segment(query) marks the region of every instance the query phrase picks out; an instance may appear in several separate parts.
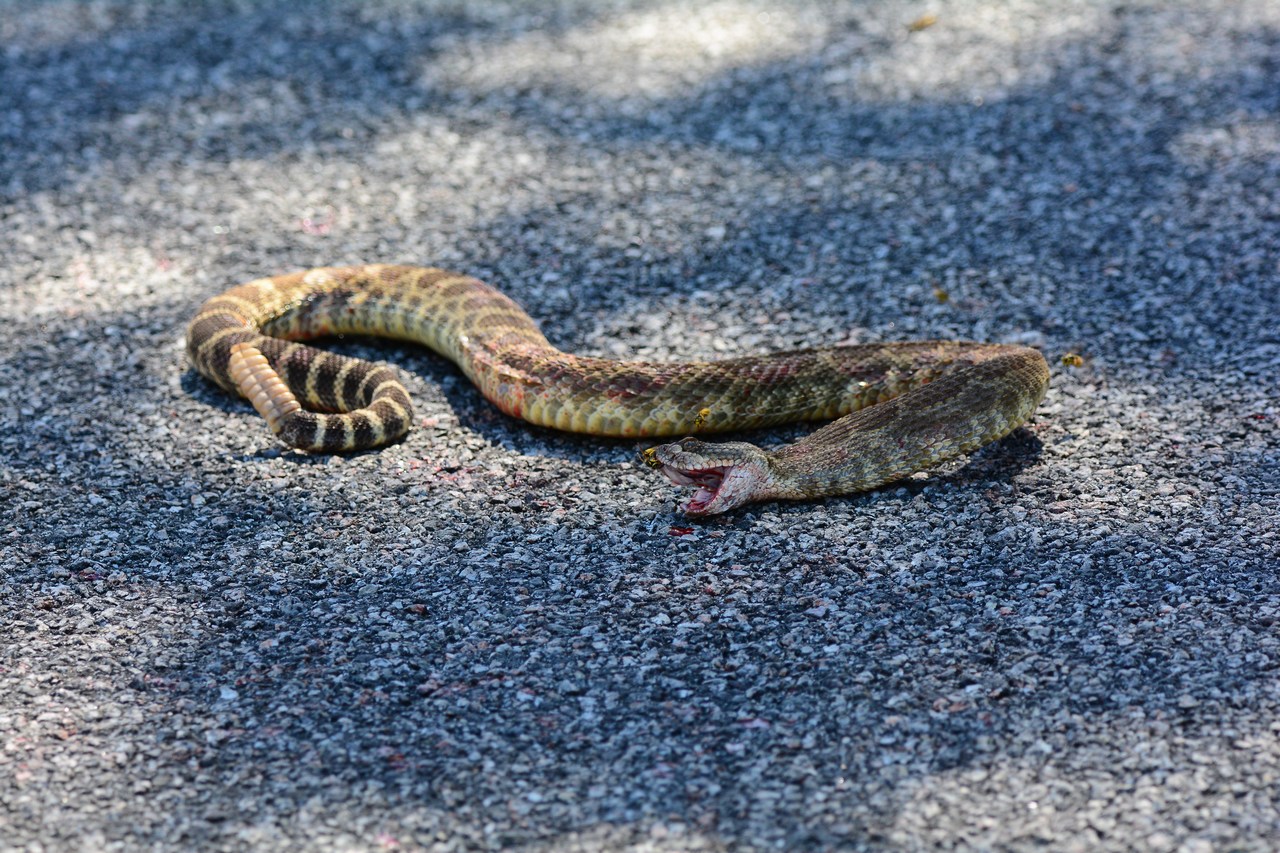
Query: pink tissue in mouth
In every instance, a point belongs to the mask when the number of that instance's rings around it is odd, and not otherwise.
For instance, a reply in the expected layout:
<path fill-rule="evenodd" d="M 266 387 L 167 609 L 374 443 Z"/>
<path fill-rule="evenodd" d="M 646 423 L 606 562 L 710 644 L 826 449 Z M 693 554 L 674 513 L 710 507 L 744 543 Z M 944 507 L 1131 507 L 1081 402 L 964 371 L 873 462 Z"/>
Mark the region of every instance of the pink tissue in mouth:
<path fill-rule="evenodd" d="M 722 467 L 685 471 L 681 471 L 668 465 L 663 465 L 663 472 L 673 484 L 680 486 L 696 486 L 697 490 L 683 509 L 688 513 L 697 514 L 706 508 L 715 498 L 728 468 Z"/>

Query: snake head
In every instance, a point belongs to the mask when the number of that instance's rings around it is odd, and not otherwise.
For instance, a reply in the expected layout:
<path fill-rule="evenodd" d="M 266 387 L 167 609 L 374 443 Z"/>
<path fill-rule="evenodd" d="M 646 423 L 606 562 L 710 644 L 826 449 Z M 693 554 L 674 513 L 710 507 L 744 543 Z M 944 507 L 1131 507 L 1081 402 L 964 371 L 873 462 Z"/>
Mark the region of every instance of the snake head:
<path fill-rule="evenodd" d="M 765 499 L 771 496 L 769 487 L 772 477 L 769 460 L 760 448 L 745 442 L 708 443 L 694 438 L 685 438 L 677 442 L 650 448 L 642 453 L 642 460 L 651 467 L 659 469 L 676 485 L 696 487 L 696 491 L 682 510 L 689 516 L 705 516 L 723 513 L 749 502 Z"/>

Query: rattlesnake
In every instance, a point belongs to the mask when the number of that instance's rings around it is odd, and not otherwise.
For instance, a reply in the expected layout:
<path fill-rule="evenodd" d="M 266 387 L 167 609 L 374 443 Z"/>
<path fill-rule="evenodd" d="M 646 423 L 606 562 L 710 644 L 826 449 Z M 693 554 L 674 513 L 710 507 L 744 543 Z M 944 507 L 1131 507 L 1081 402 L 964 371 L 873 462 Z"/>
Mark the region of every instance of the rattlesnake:
<path fill-rule="evenodd" d="M 249 281 L 207 301 L 188 326 L 188 355 L 198 371 L 222 387 L 249 399 L 284 443 L 303 450 L 325 452 L 361 450 L 390 442 L 407 433 L 413 419 L 409 396 L 390 367 L 318 350 L 296 341 L 337 334 L 367 334 L 418 342 L 453 360 L 486 397 L 505 413 L 544 427 L 601 436 L 643 438 L 755 428 L 802 420 L 837 419 L 794 444 L 768 451 L 740 442 L 709 444 L 691 437 L 649 449 L 641 457 L 676 483 L 697 489 L 683 510 L 692 516 L 719 513 L 751 501 L 829 496 L 869 489 L 971 451 L 1012 431 L 1029 417 L 1044 396 L 1049 380 L 1048 366 L 1038 350 L 1018 345 L 947 341 L 864 344 L 798 350 L 712 362 L 664 363 L 615 361 L 566 353 L 553 347 L 517 303 L 477 279 L 438 269 L 383 264 L 342 268 L 323 268 Z"/>

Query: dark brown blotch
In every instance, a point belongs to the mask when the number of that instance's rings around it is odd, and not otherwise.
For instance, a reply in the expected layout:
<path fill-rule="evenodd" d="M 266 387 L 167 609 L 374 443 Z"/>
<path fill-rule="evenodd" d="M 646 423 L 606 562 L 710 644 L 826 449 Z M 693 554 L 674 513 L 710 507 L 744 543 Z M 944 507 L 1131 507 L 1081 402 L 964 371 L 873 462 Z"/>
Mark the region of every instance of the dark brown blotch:
<path fill-rule="evenodd" d="M 326 353 L 312 362 L 311 372 L 318 404 L 321 408 L 331 411 L 342 411 L 355 407 L 343 405 L 344 400 L 337 388 L 337 380 L 346 360 L 342 356 Z"/>
<path fill-rule="evenodd" d="M 316 445 L 316 436 L 319 425 L 319 419 L 317 415 L 304 411 L 299 411 L 291 414 L 282 427 L 280 437 L 284 441 L 291 446 L 304 449 L 313 449 Z"/>
<path fill-rule="evenodd" d="M 345 423 L 349 420 L 349 416 L 338 415 L 326 418 L 321 441 L 322 449 L 331 452 L 347 449 L 347 443 Z"/>
<path fill-rule="evenodd" d="M 368 403 L 367 396 L 362 396 L 360 392 L 364 384 L 372 372 L 376 371 L 377 367 L 372 367 L 367 363 L 359 363 L 347 372 L 343 379 L 340 388 L 336 389 L 336 394 L 344 409 L 353 409 L 358 408 Z"/>
<path fill-rule="evenodd" d="M 363 412 L 356 412 L 349 416 L 355 448 L 360 449 L 370 447 L 376 442 L 378 435 L 369 417 Z"/>
<path fill-rule="evenodd" d="M 188 333 L 188 340 L 193 347 L 197 347 L 218 333 L 226 329 L 238 327 L 250 331 L 243 321 L 232 315 L 223 312 L 213 313 L 207 312 L 202 314 L 191 323 Z"/>
<path fill-rule="evenodd" d="M 300 348 L 291 353 L 277 369 L 288 387 L 299 397 L 306 397 L 305 391 L 316 351 L 305 348 Z"/>
<path fill-rule="evenodd" d="M 370 410 L 382 421 L 382 433 L 379 437 L 381 441 L 401 435 L 408 430 L 408 423 L 403 415 L 391 405 L 381 401 L 371 405 Z M 402 403 L 405 414 L 411 417 L 409 406 Z"/>

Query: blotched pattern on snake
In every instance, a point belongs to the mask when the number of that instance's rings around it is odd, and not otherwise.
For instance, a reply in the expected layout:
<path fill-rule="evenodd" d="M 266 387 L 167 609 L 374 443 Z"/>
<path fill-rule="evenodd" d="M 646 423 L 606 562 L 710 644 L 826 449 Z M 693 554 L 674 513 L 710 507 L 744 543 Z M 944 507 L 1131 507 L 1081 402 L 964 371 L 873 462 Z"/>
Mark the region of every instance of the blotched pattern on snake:
<path fill-rule="evenodd" d="M 1044 396 L 1049 382 L 1048 366 L 1039 351 L 1024 346 L 956 341 L 900 342 L 814 348 L 709 362 L 662 363 L 617 361 L 565 353 L 552 346 L 518 304 L 478 279 L 434 268 L 368 265 L 345 268 L 323 268 L 249 281 L 207 301 L 187 328 L 188 355 L 198 371 L 225 389 L 248 398 L 280 439 L 295 448 L 318 452 L 353 451 L 379 446 L 405 435 L 413 420 L 407 392 L 390 367 L 319 350 L 298 341 L 339 334 L 364 334 L 418 342 L 451 359 L 491 402 L 508 414 L 541 426 L 591 435 L 633 438 L 677 436 L 761 427 L 803 420 L 835 420 L 799 441 L 767 451 L 742 442 L 712 444 L 690 437 L 646 450 L 641 457 L 676 483 L 696 489 L 683 510 L 692 516 L 720 513 L 752 501 L 830 496 L 870 489 L 971 451 L 1012 431 L 1029 417 Z"/>

